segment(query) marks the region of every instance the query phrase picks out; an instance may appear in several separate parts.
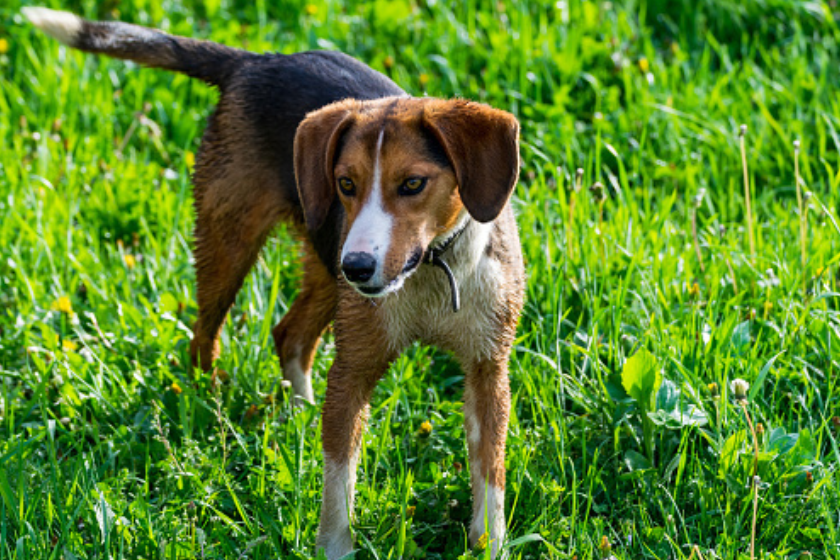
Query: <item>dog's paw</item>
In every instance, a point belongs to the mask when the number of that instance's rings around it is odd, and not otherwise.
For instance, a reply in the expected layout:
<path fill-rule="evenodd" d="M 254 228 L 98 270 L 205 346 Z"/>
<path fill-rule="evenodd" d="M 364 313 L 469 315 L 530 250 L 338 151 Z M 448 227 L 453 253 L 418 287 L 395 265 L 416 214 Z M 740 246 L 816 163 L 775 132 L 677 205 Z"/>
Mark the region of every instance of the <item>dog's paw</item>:
<path fill-rule="evenodd" d="M 352 553 L 353 549 L 352 537 L 349 528 L 348 529 L 334 532 L 329 534 L 319 534 L 317 541 L 316 548 L 319 553 L 323 550 L 328 560 L 339 560 Z"/>

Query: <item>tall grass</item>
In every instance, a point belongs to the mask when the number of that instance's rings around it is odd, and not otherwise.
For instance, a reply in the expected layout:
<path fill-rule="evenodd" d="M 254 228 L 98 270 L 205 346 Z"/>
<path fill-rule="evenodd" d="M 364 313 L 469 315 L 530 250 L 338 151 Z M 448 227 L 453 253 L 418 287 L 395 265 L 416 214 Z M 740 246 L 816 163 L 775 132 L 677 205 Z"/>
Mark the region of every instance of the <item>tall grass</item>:
<path fill-rule="evenodd" d="M 522 122 L 523 175 L 514 200 L 528 269 L 527 300 L 511 365 L 512 409 L 507 462 L 507 508 L 512 558 L 738 558 L 749 553 L 754 517 L 756 558 L 836 558 L 838 496 L 837 307 L 840 86 L 837 16 L 829 3 L 769 2 L 456 2 L 213 2 L 128 0 L 53 4 L 94 18 L 121 19 L 263 52 L 338 48 L 384 71 L 414 95 L 464 96 L 515 112 Z M 319 410 L 291 408 L 267 334 L 295 297 L 299 275 L 296 243 L 284 229 L 273 236 L 240 295 L 223 334 L 222 376 L 192 379 L 186 352 L 196 311 L 190 251 L 192 225 L 190 168 L 215 92 L 186 78 L 66 50 L 23 23 L 16 0 L 0 5 L 0 427 L 0 558 L 311 558 L 321 485 Z M 397 361 L 376 392 L 361 460 L 355 526 L 360 558 L 470 558 L 483 553 L 468 550 L 469 474 L 461 406 L 463 374 L 448 355 L 417 346 Z M 648 351 L 654 392 L 645 407 L 626 389 L 627 358 Z M 747 380 L 755 439 L 728 387 L 738 377 Z M 323 395 L 334 342 L 327 336 L 315 365 L 316 395 Z M 750 130 L 745 156 L 754 197 L 747 217 L 741 145 L 733 132 L 742 123 Z M 598 200 L 576 187 L 603 185 Z M 803 252 L 800 218 L 811 219 Z M 756 443 L 760 487 L 752 488 Z M 424 421 L 433 427 L 427 438 L 417 433 Z M 798 159 L 789 157 L 794 139 L 800 140 Z M 797 202 L 799 184 L 813 195 Z M 746 241 L 754 225 L 755 251 Z"/>

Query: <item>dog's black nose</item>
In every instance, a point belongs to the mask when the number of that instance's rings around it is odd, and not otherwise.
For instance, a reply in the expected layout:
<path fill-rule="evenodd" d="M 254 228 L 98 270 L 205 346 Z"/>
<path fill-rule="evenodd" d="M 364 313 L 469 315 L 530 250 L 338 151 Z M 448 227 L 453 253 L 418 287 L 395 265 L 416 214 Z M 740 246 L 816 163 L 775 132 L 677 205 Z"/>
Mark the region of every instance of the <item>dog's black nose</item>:
<path fill-rule="evenodd" d="M 371 254 L 362 252 L 353 252 L 346 255 L 342 262 L 342 270 L 346 278 L 353 283 L 362 283 L 367 281 L 374 275 L 376 267 L 376 260 Z"/>

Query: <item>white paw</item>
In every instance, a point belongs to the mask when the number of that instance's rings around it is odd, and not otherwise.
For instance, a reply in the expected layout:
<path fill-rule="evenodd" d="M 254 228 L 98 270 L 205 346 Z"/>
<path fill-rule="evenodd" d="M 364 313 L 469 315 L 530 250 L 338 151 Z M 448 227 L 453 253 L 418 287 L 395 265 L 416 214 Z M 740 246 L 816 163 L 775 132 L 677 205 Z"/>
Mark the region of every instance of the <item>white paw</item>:
<path fill-rule="evenodd" d="M 349 527 L 344 530 L 335 531 L 328 534 L 318 534 L 316 550 L 324 550 L 328 560 L 338 560 L 352 552 L 353 550 L 351 533 Z"/>

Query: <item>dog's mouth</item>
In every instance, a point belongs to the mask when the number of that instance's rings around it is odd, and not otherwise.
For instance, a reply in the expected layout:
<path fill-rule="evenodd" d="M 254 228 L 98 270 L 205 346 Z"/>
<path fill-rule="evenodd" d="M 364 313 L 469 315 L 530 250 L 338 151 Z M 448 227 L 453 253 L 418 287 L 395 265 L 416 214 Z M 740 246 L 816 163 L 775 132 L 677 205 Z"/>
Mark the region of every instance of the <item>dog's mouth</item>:
<path fill-rule="evenodd" d="M 412 253 L 401 271 L 401 275 L 405 275 L 409 274 L 415 270 L 421 263 L 424 252 L 420 247 L 417 247 Z"/>
<path fill-rule="evenodd" d="M 382 286 L 362 286 L 352 283 L 349 284 L 360 294 L 368 298 L 381 298 L 400 289 L 408 275 L 400 274 L 399 276 L 390 282 Z"/>
<path fill-rule="evenodd" d="M 371 297 L 376 297 L 380 295 L 387 287 L 374 287 L 354 286 L 360 293 L 366 296 Z"/>
<path fill-rule="evenodd" d="M 422 262 L 424 252 L 422 248 L 417 246 L 411 254 L 400 272 L 394 279 L 383 285 L 367 285 L 348 282 L 355 290 L 364 296 L 370 298 L 380 298 L 397 291 L 402 287 L 406 279 L 413 274 Z"/>

